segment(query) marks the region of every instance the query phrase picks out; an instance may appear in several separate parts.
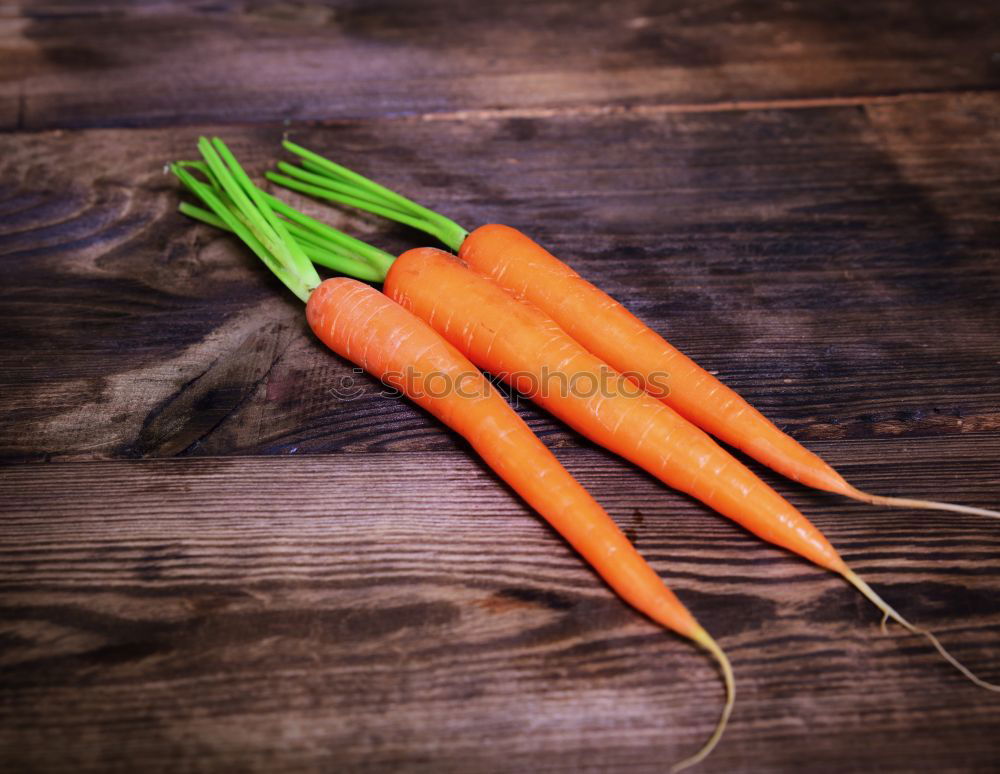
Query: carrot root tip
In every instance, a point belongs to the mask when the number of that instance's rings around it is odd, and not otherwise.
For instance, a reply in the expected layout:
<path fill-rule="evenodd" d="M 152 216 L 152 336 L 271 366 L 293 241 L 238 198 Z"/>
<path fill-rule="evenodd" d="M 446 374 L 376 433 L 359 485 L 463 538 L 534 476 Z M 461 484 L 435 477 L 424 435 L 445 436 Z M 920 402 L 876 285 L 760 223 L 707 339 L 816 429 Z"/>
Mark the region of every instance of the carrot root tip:
<path fill-rule="evenodd" d="M 705 630 L 700 628 L 691 637 L 695 642 L 711 654 L 718 664 L 722 672 L 726 691 L 726 700 L 719 720 L 711 736 L 697 753 L 673 765 L 669 770 L 670 774 L 674 774 L 697 764 L 704 760 L 714 749 L 722 737 L 733 709 L 735 700 L 735 680 L 730 662 L 724 652 Z"/>
<path fill-rule="evenodd" d="M 989 691 L 1000 692 L 1000 685 L 986 681 L 976 675 L 949 652 L 932 632 L 915 626 L 905 619 L 887 603 L 862 579 L 848 568 L 844 568 L 842 575 L 879 609 L 883 614 L 883 628 L 886 620 L 890 618 L 900 624 L 911 633 L 925 637 L 945 660 L 976 685 Z"/>
<path fill-rule="evenodd" d="M 851 487 L 850 491 L 845 494 L 850 497 L 874 505 L 919 509 L 924 510 L 934 510 L 971 515 L 984 516 L 989 518 L 1000 519 L 1000 511 L 970 506 L 919 499 L 883 496 L 870 494 Z"/>

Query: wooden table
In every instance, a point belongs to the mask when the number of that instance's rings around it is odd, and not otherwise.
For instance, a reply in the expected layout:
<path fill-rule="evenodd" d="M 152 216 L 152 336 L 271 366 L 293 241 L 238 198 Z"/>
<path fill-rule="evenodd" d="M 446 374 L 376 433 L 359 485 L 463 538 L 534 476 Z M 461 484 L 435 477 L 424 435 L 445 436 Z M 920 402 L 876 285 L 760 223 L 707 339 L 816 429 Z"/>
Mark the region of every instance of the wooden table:
<path fill-rule="evenodd" d="M 0 771 L 147 772 L 658 772 L 696 748 L 714 725 L 723 695 L 714 666 L 698 651 L 629 610 L 453 434 L 363 376 L 354 401 L 331 395 L 352 370 L 310 336 L 298 303 L 234 239 L 178 215 L 179 187 L 162 165 L 194 154 L 198 135 L 221 134 L 257 176 L 279 158 L 285 133 L 470 224 L 502 221 L 530 231 L 867 490 L 996 507 L 1000 501 L 1000 28 L 994 2 L 858 2 L 584 3 L 532 0 L 487 6 L 453 1 L 303 4 L 64 2 L 0 8 L 0 457 Z M 739 681 L 738 705 L 725 740 L 700 771 L 995 771 L 1000 763 L 1000 697 L 973 687 L 916 637 L 879 634 L 877 613 L 839 579 L 769 545 L 594 447 L 522 401 L 518 410 L 615 517 L 641 551 L 730 653 Z M 982 677 L 1000 681 L 1000 531 L 986 518 L 874 508 L 802 489 L 753 463 L 754 469 L 807 514 L 901 613 L 932 629 Z M 421 243 L 415 231 L 297 199 L 304 209 L 394 251 Z"/>

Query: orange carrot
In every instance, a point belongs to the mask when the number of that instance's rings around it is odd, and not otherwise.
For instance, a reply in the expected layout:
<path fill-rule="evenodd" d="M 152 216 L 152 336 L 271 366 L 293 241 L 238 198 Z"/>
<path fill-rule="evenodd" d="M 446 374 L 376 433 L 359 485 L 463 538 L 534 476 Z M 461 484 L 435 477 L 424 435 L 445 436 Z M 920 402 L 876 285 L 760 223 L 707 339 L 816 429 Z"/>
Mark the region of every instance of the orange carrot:
<path fill-rule="evenodd" d="M 300 157 L 304 168 L 284 163 L 278 165 L 284 174 L 268 173 L 269 179 L 291 188 L 373 212 L 409 225 L 436 236 L 460 255 L 475 270 L 492 278 L 518 298 L 527 299 L 555 320 L 569 335 L 614 368 L 626 374 L 693 423 L 786 476 L 805 485 L 878 505 L 942 510 L 1000 518 L 998 511 L 922 500 L 874 495 L 857 490 L 827 463 L 778 428 L 740 396 L 679 351 L 621 305 L 519 231 L 503 225 L 485 225 L 470 233 L 453 221 L 287 140 L 283 146 Z"/>
<path fill-rule="evenodd" d="M 253 185 L 221 141 L 199 144 L 208 165 L 200 168 L 214 185 L 202 184 L 185 170 L 193 164 L 174 165 L 175 174 L 213 210 L 204 218 L 236 232 L 293 291 L 306 300 L 306 316 L 312 330 L 330 349 L 398 390 L 464 437 L 483 460 L 539 513 L 592 565 L 618 595 L 656 622 L 696 642 L 717 660 L 725 682 L 727 697 L 718 725 L 704 746 L 695 755 L 674 766 L 674 772 L 703 760 L 719 741 L 733 707 L 736 686 L 727 656 L 634 548 L 607 513 L 569 473 L 469 360 L 425 322 L 368 285 L 345 277 L 320 282 L 308 259 L 303 263 L 297 243 L 287 235 L 288 224 L 273 216 L 276 203 Z M 202 218 L 190 207 L 185 211 Z M 354 261 L 349 254 L 339 260 Z"/>
<path fill-rule="evenodd" d="M 468 359 L 417 316 L 372 288 L 351 278 L 326 279 L 310 296 L 306 311 L 310 327 L 326 346 L 401 392 L 464 437 L 485 462 L 557 530 L 596 570 L 620 597 L 658 623 L 700 644 L 718 660 L 725 678 L 728 696 L 724 713 L 714 734 L 699 753 L 674 767 L 674 772 L 702 760 L 719 741 L 736 694 L 728 660 L 714 641 L 639 554 L 610 517 L 560 463 Z"/>
<path fill-rule="evenodd" d="M 307 320 L 315 334 L 332 350 L 398 390 L 465 438 L 484 461 L 574 546 L 625 600 L 659 623 L 691 638 L 704 638 L 694 618 L 638 554 L 613 521 L 561 464 L 469 360 L 417 316 L 368 285 L 344 277 L 327 280 L 312 292 L 306 307 Z"/>
<path fill-rule="evenodd" d="M 683 354 L 621 305 L 521 232 L 504 225 L 492 224 L 476 228 L 462 243 L 459 254 L 473 269 L 493 278 L 517 297 L 529 300 L 554 318 L 574 339 L 615 368 L 634 376 L 637 382 L 695 424 L 789 478 L 815 488 L 875 504 L 941 510 L 1000 517 L 996 511 L 953 504 L 873 495 L 854 488 L 831 466 L 783 432 L 735 392 Z M 668 387 L 665 395 L 659 391 L 665 383 Z"/>
<path fill-rule="evenodd" d="M 894 619 L 909 630 L 929 638 L 941 655 L 979 686 L 1000 692 L 1000 687 L 981 680 L 953 658 L 932 634 L 909 623 L 849 568 L 825 537 L 798 511 L 704 433 L 667 406 L 642 391 L 570 337 L 558 324 L 532 304 L 519 301 L 495 282 L 469 269 L 455 256 L 434 248 L 420 248 L 403 253 L 390 268 L 385 283 L 385 293 L 426 321 L 481 368 L 499 376 L 585 436 L 638 465 L 667 484 L 696 497 L 760 537 L 796 553 L 844 577 L 880 609 L 885 617 Z"/>

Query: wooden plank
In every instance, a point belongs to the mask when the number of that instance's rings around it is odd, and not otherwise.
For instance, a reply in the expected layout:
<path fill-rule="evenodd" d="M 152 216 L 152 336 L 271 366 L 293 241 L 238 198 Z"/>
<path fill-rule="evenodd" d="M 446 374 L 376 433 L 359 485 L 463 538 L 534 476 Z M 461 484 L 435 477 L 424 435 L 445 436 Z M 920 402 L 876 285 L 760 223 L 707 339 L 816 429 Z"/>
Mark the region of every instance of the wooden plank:
<path fill-rule="evenodd" d="M 616 2 L 567 3 L 562 0 L 519 0 L 491 7 L 488 14 L 459 0 L 305 3 L 133 3 L 117 0 L 99 3 L 28 2 L 2 12 L 0 36 L 0 86 L 0 129 L 33 129 L 330 119 L 429 114 L 453 111 L 572 110 L 589 106 L 701 105 L 746 101 L 838 99 L 900 93 L 995 89 L 1000 29 L 995 23 L 995 4 L 986 0 L 961 0 L 945 4 L 907 0 L 876 4 L 825 2 L 758 3 L 751 0 L 731 0 L 699 5 L 623 0 Z"/>
<path fill-rule="evenodd" d="M 991 440 L 1000 425 L 1000 320 L 994 310 L 1000 291 L 1000 237 L 993 194 L 1000 175 L 1000 98 L 986 95 L 853 108 L 646 116 L 614 115 L 546 119 L 347 122 L 296 130 L 294 138 L 336 156 L 465 223 L 506 222 L 531 232 L 804 441 L 879 437 L 897 439 L 983 433 Z M 197 132 L 172 129 L 0 135 L 2 179 L 0 336 L 1 456 L 7 460 L 455 449 L 457 441 L 414 407 L 380 396 L 381 388 L 314 342 L 295 300 L 229 237 L 177 215 L 178 185 L 161 170 L 167 160 L 192 156 Z M 422 243 L 417 233 L 298 199 L 306 210 L 395 251 Z M 258 174 L 277 158 L 282 126 L 224 131 L 238 154 Z M 580 440 L 526 405 L 520 407 L 530 422 L 556 446 L 579 446 Z"/>
<path fill-rule="evenodd" d="M 383 455 L 65 463 L 0 469 L 0 768 L 11 771 L 239 770 L 244 771 L 658 771 L 696 747 L 715 721 L 722 691 L 712 665 L 694 649 L 626 609 L 548 528 L 469 456 L 458 451 Z M 739 681 L 739 701 L 728 734 L 703 771 L 989 771 L 1000 753 L 1000 708 L 912 637 L 878 635 L 877 613 L 839 580 L 775 549 L 597 452 L 562 450 L 567 467 L 608 507 L 647 557 L 730 652 Z M 810 514 L 856 567 L 905 614 L 939 632 L 953 650 L 988 678 L 998 680 L 998 540 L 994 523 L 978 518 L 878 510 L 821 497 Z M 959 486 L 929 440 L 909 447 L 929 486 L 946 491 Z M 868 472 L 897 476 L 897 462 L 877 441 L 854 441 L 851 456 Z M 996 483 L 999 458 L 973 442 L 968 452 Z"/>

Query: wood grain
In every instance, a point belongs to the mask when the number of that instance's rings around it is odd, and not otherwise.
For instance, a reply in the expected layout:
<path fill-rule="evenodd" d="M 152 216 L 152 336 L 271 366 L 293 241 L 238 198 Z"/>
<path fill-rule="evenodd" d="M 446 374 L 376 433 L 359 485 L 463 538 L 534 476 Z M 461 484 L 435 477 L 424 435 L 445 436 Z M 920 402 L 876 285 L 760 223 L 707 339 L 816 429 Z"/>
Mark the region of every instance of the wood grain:
<path fill-rule="evenodd" d="M 1000 490 L 1000 94 L 1000 25 L 986 0 L 845 2 L 503 2 L 101 2 L 27 0 L 0 13 L 0 772 L 660 772 L 703 742 L 717 718 L 723 691 L 711 661 L 627 608 L 452 434 L 315 343 L 296 301 L 233 239 L 177 215 L 178 190 L 163 163 L 192 155 L 198 134 L 221 133 L 257 176 L 278 157 L 283 133 L 356 167 L 467 224 L 503 221 L 527 230 L 629 306 L 866 490 L 997 507 Z M 705 772 L 996 771 L 1000 701 L 967 683 L 915 637 L 879 634 L 876 612 L 841 581 L 757 540 L 519 402 L 518 408 L 732 656 L 740 687 L 735 717 Z M 855 568 L 908 617 L 931 628 L 983 677 L 998 681 L 1000 543 L 995 523 L 980 518 L 871 508 L 800 488 L 754 465 L 759 474 L 813 519 Z M 296 199 L 306 210 L 394 251 L 422 243 L 414 232 Z"/>
<path fill-rule="evenodd" d="M 489 11 L 453 0 L 302 3 L 280 2 L 88 3 L 33 0 L 0 15 L 0 130 L 364 118 L 471 111 L 558 110 L 657 105 L 710 105 L 730 102 L 862 98 L 887 94 L 997 89 L 1000 40 L 994 2 L 963 0 L 946 4 L 905 0 L 879 4 L 789 1 L 776 4 L 737 0 L 697 4 L 643 0 L 580 3 L 561 0 L 520 0 L 491 5 Z"/>
<path fill-rule="evenodd" d="M 525 229 L 607 290 L 802 440 L 985 434 L 991 439 L 1000 425 L 1000 341 L 997 182 L 1000 177 L 1000 97 L 943 97 L 876 107 L 657 116 L 560 117 L 548 119 L 349 122 L 293 130 L 295 139 L 343 159 L 470 225 L 499 220 Z M 194 153 L 195 130 L 105 130 L 0 137 L 5 193 L 0 231 L 0 272 L 7 292 L 0 298 L 0 408 L 15 421 L 0 426 L 0 456 L 12 460 L 457 448 L 430 418 L 401 402 L 379 398 L 379 386 L 324 350 L 309 334 L 295 300 L 233 239 L 176 214 L 179 189 L 162 165 Z M 420 234 L 298 199 L 307 210 L 394 251 L 421 244 Z M 224 131 L 238 154 L 259 174 L 275 159 L 282 126 Z M 522 409 L 532 425 L 557 445 L 580 445 L 574 436 L 525 405 Z"/>
<path fill-rule="evenodd" d="M 655 771 L 693 749 L 714 723 L 722 691 L 709 660 L 623 606 L 548 528 L 465 452 L 73 463 L 8 467 L 0 474 L 0 684 L 0 757 L 7 770 L 79 771 L 174 770 L 511 771 Z M 988 771 L 1000 752 L 995 733 L 1000 705 L 966 682 L 916 639 L 877 634 L 877 613 L 839 580 L 748 536 L 736 527 L 594 451 L 564 450 L 560 455 L 574 474 L 616 515 L 637 545 L 729 651 L 739 678 L 740 702 L 725 742 L 702 771 L 779 771 L 807 758 L 813 770 Z M 904 614 L 938 630 L 956 653 L 994 680 L 1000 619 L 997 530 L 981 519 L 879 511 L 828 498 L 810 511 L 819 526 Z M 929 441 L 907 449 L 927 487 L 950 492 L 965 485 Z M 896 477 L 898 465 L 877 440 L 853 443 L 850 457 L 873 476 Z M 964 446 L 997 482 L 1000 465 L 974 445 Z"/>

